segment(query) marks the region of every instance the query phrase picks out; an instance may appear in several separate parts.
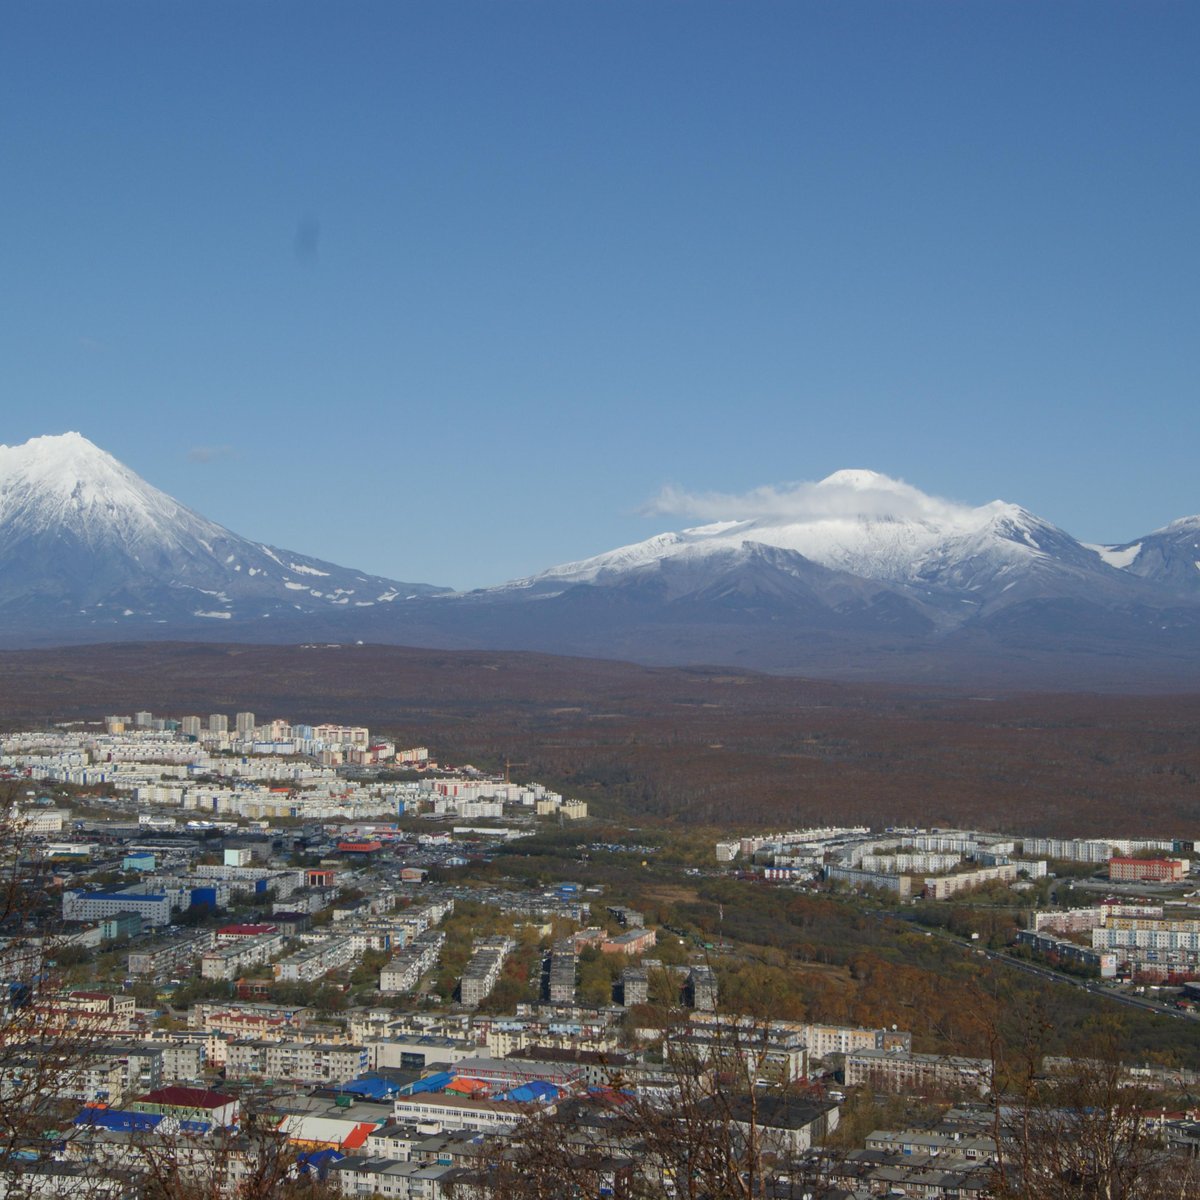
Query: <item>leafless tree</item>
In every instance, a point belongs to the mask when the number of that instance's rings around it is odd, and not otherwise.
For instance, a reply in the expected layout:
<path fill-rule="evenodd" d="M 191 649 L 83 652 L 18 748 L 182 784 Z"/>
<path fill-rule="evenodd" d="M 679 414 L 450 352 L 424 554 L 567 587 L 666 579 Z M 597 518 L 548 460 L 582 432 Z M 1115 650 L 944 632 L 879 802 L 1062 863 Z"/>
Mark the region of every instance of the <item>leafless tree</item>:
<path fill-rule="evenodd" d="M 1021 1036 L 1005 1041 L 993 1035 L 994 1088 L 992 1094 L 993 1128 L 997 1157 L 993 1190 L 998 1200 L 1180 1200 L 1200 1193 L 1200 1172 L 1194 1159 L 1169 1149 L 1150 1118 L 1161 1105 L 1161 1096 L 1145 1083 L 1134 1078 L 1123 1060 L 1120 1022 L 1109 1022 L 1095 1029 L 1067 1056 L 1052 1058 L 1043 1053 L 1051 1022 L 1032 1008 L 1025 1013 Z"/>

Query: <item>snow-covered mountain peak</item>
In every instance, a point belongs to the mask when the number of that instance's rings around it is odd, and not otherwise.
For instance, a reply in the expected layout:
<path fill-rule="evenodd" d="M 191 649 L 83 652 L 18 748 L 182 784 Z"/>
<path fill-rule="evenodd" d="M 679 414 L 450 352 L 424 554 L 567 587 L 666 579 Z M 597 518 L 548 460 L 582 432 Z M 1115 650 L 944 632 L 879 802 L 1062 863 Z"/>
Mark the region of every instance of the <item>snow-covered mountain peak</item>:
<path fill-rule="evenodd" d="M 1160 533 L 1184 533 L 1194 531 L 1200 531 L 1200 514 L 1176 519 L 1170 522 L 1164 527 L 1153 532 Z"/>
<path fill-rule="evenodd" d="M 813 483 L 793 484 L 783 488 L 758 488 L 739 496 L 716 494 L 693 496 L 674 490 L 666 493 L 657 509 L 710 518 L 707 522 L 555 568 L 510 586 L 525 587 L 609 581 L 632 572 L 643 572 L 668 559 L 723 554 L 756 545 L 793 553 L 821 566 L 879 582 L 941 587 L 943 583 L 971 587 L 975 580 L 1005 575 L 1062 554 L 1076 562 L 1095 563 L 1094 555 L 1081 549 L 1069 536 L 1017 504 L 998 500 L 974 507 L 928 495 L 912 485 L 868 469 L 844 469 Z"/>
<path fill-rule="evenodd" d="M 879 472 L 867 469 L 842 469 L 832 473 L 816 483 L 814 487 L 821 488 L 843 487 L 864 490 L 873 489 L 898 491 L 906 487 L 903 483 Z"/>
<path fill-rule="evenodd" d="M 19 446 L 0 446 L 0 606 L 55 606 L 74 620 L 93 625 L 140 623 L 258 621 L 322 610 L 390 604 L 399 597 L 440 590 L 378 577 L 248 540 L 206 518 L 156 488 L 77 432 L 34 438 Z"/>
<path fill-rule="evenodd" d="M 0 446 L 0 525 L 10 536 L 22 530 L 26 535 L 52 529 L 67 530 L 91 543 L 112 539 L 127 545 L 150 541 L 177 543 L 183 526 L 190 534 L 211 537 L 226 532 L 170 498 L 76 431 L 60 435 L 36 437 L 18 446 Z"/>
<path fill-rule="evenodd" d="M 70 493 L 79 485 L 96 489 L 117 480 L 127 480 L 137 477 L 115 459 L 78 432 L 33 437 L 23 444 L 12 446 L 0 445 L 0 487 L 10 486 L 18 481 L 58 492 Z"/>

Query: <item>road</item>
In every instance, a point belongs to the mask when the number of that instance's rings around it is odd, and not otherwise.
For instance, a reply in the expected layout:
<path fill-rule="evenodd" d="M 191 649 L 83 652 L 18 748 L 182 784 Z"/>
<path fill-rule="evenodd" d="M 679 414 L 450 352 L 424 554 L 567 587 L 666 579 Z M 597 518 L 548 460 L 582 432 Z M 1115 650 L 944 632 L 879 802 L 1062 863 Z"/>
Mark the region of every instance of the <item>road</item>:
<path fill-rule="evenodd" d="M 1188 1015 L 1169 1005 L 1113 990 L 1093 980 L 1074 977 L 1047 967 L 979 946 L 946 931 L 936 929 L 928 930 L 921 928 L 909 914 L 878 910 L 872 914 L 880 918 L 893 917 L 910 923 L 929 935 L 954 944 L 965 952 L 980 955 L 994 962 L 1000 962 L 1014 969 L 1055 983 L 1073 986 L 1106 1000 L 1177 1019 L 1191 1019 Z"/>

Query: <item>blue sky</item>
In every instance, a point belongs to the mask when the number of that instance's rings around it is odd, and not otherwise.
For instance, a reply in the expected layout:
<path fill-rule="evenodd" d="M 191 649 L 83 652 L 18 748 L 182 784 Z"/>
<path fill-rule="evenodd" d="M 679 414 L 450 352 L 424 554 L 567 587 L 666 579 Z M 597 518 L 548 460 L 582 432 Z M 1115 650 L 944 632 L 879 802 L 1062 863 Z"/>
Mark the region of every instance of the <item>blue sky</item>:
<path fill-rule="evenodd" d="M 476 587 L 645 537 L 678 521 L 637 515 L 663 487 L 731 494 L 867 466 L 960 502 L 1018 501 L 1085 540 L 1124 540 L 1200 508 L 1197 480 L 1200 154 L 1200 5 L 1026 2 L 545 0 L 188 3 L 9 0 L 0 19 L 0 380 L 5 398 L 0 442 L 77 428 L 160 487 L 242 534 L 402 579 Z"/>

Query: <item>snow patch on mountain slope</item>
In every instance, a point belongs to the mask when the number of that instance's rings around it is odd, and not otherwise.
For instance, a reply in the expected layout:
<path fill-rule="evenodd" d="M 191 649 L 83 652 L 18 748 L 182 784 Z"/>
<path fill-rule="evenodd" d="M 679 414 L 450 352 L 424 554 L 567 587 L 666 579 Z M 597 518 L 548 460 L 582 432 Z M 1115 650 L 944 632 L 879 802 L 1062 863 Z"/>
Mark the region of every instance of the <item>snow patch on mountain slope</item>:
<path fill-rule="evenodd" d="M 1082 543 L 1088 549 L 1096 553 L 1106 564 L 1117 569 L 1126 569 L 1136 559 L 1142 548 L 1142 543 L 1138 542 L 1124 547 L 1086 543 Z"/>

